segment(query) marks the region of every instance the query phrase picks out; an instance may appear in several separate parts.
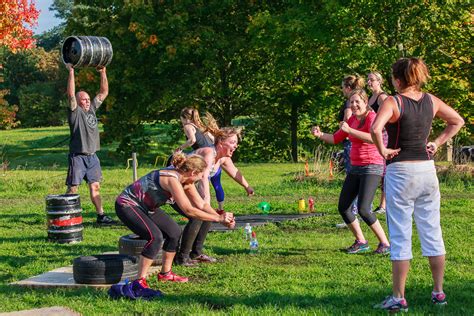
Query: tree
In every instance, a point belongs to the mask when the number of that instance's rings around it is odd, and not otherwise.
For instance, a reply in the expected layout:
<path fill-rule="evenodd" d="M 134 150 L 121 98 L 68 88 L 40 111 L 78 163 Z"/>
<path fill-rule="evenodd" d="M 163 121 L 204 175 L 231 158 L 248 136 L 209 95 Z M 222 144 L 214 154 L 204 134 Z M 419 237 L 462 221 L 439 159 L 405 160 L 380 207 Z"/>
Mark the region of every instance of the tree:
<path fill-rule="evenodd" d="M 33 27 L 37 22 L 39 13 L 35 6 L 34 1 L 20 0 L 0 0 L 0 46 L 5 46 L 10 49 L 14 50 L 34 47 L 33 31 L 26 26 Z"/>
<path fill-rule="evenodd" d="M 28 50 L 24 50 L 14 53 L 10 52 L 6 54 L 4 68 L 4 81 L 0 86 L 9 90 L 9 94 L 5 98 L 9 103 L 18 105 L 18 110 L 17 117 L 21 122 L 21 127 L 30 127 L 60 125 L 65 121 L 66 115 L 66 107 L 60 103 L 64 98 L 64 94 L 66 81 L 65 72 L 59 72 L 59 52 L 55 50 L 47 53 L 43 48 L 39 47 Z"/>

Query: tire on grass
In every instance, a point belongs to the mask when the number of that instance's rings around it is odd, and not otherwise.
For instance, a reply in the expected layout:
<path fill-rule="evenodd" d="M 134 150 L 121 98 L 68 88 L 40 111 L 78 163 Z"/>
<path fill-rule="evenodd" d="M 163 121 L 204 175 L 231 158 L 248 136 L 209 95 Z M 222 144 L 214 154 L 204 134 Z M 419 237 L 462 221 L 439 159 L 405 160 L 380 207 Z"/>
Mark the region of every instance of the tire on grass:
<path fill-rule="evenodd" d="M 134 234 L 130 234 L 128 235 L 124 235 L 119 238 L 119 253 L 125 255 L 134 256 L 138 258 L 141 254 L 143 248 L 147 242 L 147 240 L 141 239 L 138 235 Z M 153 262 L 153 266 L 161 265 L 162 259 L 162 244 L 158 253 L 156 257 Z"/>
<path fill-rule="evenodd" d="M 112 254 L 108 255 L 102 255 L 84 256 L 73 259 L 73 276 L 76 283 L 83 284 L 114 284 L 129 278 L 135 278 L 138 272 L 138 262 L 136 258 L 132 256 Z"/>

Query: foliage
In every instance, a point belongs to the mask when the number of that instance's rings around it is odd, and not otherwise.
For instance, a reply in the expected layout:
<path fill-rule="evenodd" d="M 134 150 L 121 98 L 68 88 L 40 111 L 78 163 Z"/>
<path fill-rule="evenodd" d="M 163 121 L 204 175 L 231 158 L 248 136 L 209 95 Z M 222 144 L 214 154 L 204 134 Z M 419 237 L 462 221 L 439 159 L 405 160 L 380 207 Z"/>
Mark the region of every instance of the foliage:
<path fill-rule="evenodd" d="M 32 27 L 36 25 L 39 13 L 35 6 L 34 1 L 22 0 L 0 0 L 0 46 L 4 46 L 11 50 L 26 49 L 34 47 L 33 31 L 26 26 Z"/>
<path fill-rule="evenodd" d="M 60 45 L 61 41 L 64 37 L 64 35 L 65 25 L 58 25 L 60 26 L 56 26 L 49 30 L 42 33 L 42 34 L 35 36 L 37 42 L 37 46 L 44 48 L 48 52 L 54 49 L 55 50 L 61 50 Z"/>
<path fill-rule="evenodd" d="M 14 53 L 7 53 L 4 66 L 5 72 L 5 80 L 3 84 L 10 91 L 6 98 L 9 103 L 18 105 L 18 118 L 22 123 L 22 127 L 52 126 L 63 124 L 66 118 L 65 104 L 60 102 L 64 99 L 65 81 L 64 72 L 60 74 L 59 65 L 59 52 L 55 50 L 48 52 L 40 47 L 22 51 Z"/>
<path fill-rule="evenodd" d="M 19 123 L 16 119 L 16 114 L 18 110 L 18 106 L 14 105 L 15 106 L 10 106 L 5 98 L 5 96 L 8 92 L 8 90 L 0 90 L 0 129 L 9 129 L 18 125 Z"/>

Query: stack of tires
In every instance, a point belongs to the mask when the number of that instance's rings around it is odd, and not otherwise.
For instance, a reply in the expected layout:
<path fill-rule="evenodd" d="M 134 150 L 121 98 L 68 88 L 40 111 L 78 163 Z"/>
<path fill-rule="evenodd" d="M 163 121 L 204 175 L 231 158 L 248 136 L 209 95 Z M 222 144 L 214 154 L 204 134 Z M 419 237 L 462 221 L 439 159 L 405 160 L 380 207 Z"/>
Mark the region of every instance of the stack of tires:
<path fill-rule="evenodd" d="M 139 239 L 141 238 L 137 235 L 133 234 L 129 234 L 119 238 L 119 254 L 133 256 L 137 258 L 139 257 L 144 247 L 148 240 Z M 161 265 L 162 259 L 162 251 L 161 248 L 156 258 L 154 259 L 153 264 L 154 266 Z"/>
<path fill-rule="evenodd" d="M 76 283 L 81 284 L 115 284 L 125 280 L 126 279 L 133 279 L 137 276 L 138 270 L 138 262 L 136 257 L 124 255 L 110 254 L 102 254 L 104 255 L 84 256 L 75 258 L 73 262 L 73 277 Z"/>

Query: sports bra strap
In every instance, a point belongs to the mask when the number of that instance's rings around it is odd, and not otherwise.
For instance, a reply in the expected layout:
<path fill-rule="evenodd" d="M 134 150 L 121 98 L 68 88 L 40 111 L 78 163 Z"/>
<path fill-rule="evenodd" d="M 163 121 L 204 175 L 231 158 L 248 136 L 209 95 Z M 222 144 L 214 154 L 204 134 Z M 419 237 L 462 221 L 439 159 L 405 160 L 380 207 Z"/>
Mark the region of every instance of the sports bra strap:
<path fill-rule="evenodd" d="M 160 172 L 159 170 L 160 177 L 161 175 L 174 177 L 179 180 L 179 178 L 177 174 L 173 172 L 169 172 L 161 170 Z"/>

